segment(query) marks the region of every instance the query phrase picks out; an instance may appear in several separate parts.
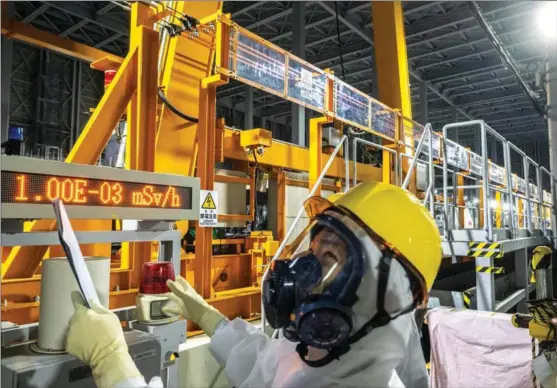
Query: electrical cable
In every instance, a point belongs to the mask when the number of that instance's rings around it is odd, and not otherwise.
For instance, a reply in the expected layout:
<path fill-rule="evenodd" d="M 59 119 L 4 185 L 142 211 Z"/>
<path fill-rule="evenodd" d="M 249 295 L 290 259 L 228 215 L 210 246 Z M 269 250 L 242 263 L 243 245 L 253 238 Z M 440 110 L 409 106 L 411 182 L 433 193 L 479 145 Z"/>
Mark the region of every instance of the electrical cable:
<path fill-rule="evenodd" d="M 182 118 L 193 123 L 198 123 L 200 119 L 190 116 L 189 116 L 177 109 L 166 97 L 163 92 L 161 87 L 158 87 L 157 93 L 162 102 L 168 107 L 170 111 Z"/>
<path fill-rule="evenodd" d="M 535 110 L 545 119 L 547 118 L 547 112 L 540 102 L 539 97 L 532 89 L 524 79 L 518 69 L 516 64 L 511 55 L 484 16 L 483 12 L 478 3 L 474 1 L 468 2 L 468 4 L 481 28 L 487 36 L 488 39 L 499 55 L 502 63 L 507 70 L 508 67 L 516 79 L 518 84 L 530 100 Z"/>

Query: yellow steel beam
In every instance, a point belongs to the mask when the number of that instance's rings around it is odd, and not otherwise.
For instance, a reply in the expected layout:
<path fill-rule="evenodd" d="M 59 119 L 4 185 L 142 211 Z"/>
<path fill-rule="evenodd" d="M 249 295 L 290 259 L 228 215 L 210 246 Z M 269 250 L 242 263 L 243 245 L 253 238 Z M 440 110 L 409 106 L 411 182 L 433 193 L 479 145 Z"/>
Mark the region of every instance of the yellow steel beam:
<path fill-rule="evenodd" d="M 130 48 L 138 51 L 138 64 L 135 76 L 137 85 L 136 91 L 128 102 L 127 118 L 126 158 L 125 163 L 127 169 L 146 171 L 154 171 L 155 159 L 156 118 L 158 75 L 157 63 L 159 48 L 159 33 L 144 25 L 154 14 L 153 9 L 142 3 L 137 2 L 132 4 L 130 20 Z M 143 263 L 151 260 L 151 242 L 141 242 L 139 243 L 123 243 L 121 251 L 121 269 L 132 269 L 129 287 L 134 288 L 138 287 Z"/>
<path fill-rule="evenodd" d="M 404 117 L 412 118 L 412 111 L 410 95 L 410 87 L 403 12 L 401 1 L 373 1 L 372 6 L 372 11 L 375 45 L 379 100 L 393 109 L 399 109 Z"/>
<path fill-rule="evenodd" d="M 176 37 L 168 40 L 163 50 L 163 56 L 164 60 L 162 68 L 161 85 L 167 99 L 180 111 L 192 117 L 197 117 L 199 113 L 200 80 L 210 75 L 214 55 L 214 51 L 197 43 L 193 40 L 186 37 Z M 198 136 L 197 124 L 185 120 L 178 116 L 163 105 L 159 117 L 156 144 L 156 154 L 155 171 L 159 172 L 186 175 L 193 175 L 195 170 L 197 151 L 197 142 L 192 140 Z M 199 19 L 206 17 L 222 9 L 222 2 L 184 2 L 180 1 L 175 4 L 176 11 L 185 13 Z"/>
<path fill-rule="evenodd" d="M 159 75 L 159 84 L 166 97 L 178 110 L 191 117 L 198 117 L 200 105 L 200 82 L 211 74 L 214 59 L 214 51 L 186 37 L 176 37 L 167 40 L 162 49 L 161 71 Z M 163 104 L 160 111 L 157 125 L 155 171 L 162 173 L 168 173 L 193 176 L 195 172 L 198 147 L 198 142 L 193 140 L 199 136 L 197 128 L 198 124 L 185 120 L 169 110 L 167 106 Z M 177 11 L 188 14 L 200 20 L 214 14 L 222 9 L 222 2 L 184 1 L 179 1 L 174 3 Z M 181 221 L 176 224 L 181 232 L 186 233 L 188 228 L 188 223 Z"/>
<path fill-rule="evenodd" d="M 394 109 L 398 109 L 403 117 L 412 119 L 412 110 L 410 94 L 410 86 L 402 4 L 398 1 L 372 1 L 372 12 L 374 33 L 378 87 L 378 96 L 380 101 Z M 405 121 L 399 116 L 399 134 L 404 144 L 408 143 L 403 137 L 413 138 L 413 128 L 404 125 Z M 383 165 L 389 166 L 390 153 L 383 152 Z M 403 158 L 403 171 L 407 171 L 409 166 L 408 159 Z M 409 187 L 411 191 L 415 191 L 415 183 L 413 178 Z M 401 152 L 407 152 L 404 145 Z"/>
<path fill-rule="evenodd" d="M 8 38 L 19 40 L 32 45 L 37 46 L 89 62 L 93 62 L 109 57 L 112 61 L 123 62 L 124 58 L 115 55 L 59 36 L 50 33 L 36 28 L 30 25 L 19 22 L 15 20 L 2 17 L 1 26 L 2 35 Z"/>
<path fill-rule="evenodd" d="M 200 188 L 203 190 L 213 190 L 215 173 L 214 168 L 215 163 L 216 113 L 216 85 L 211 84 L 206 87 L 202 86 L 200 95 L 199 128 L 198 142 L 199 148 L 199 157 L 198 162 L 197 175 L 200 179 Z M 211 298 L 213 294 L 211 280 L 212 256 L 212 227 L 200 227 L 198 222 L 196 226 L 196 231 L 194 271 L 194 284 L 197 291 L 205 298 Z"/>
<path fill-rule="evenodd" d="M 98 104 L 65 161 L 67 163 L 94 164 L 99 158 L 111 135 L 113 129 L 117 124 L 125 110 L 127 104 L 136 88 L 136 79 L 138 55 L 137 50 L 133 50 L 128 55 L 117 72 L 112 82 Z M 46 252 L 48 247 L 42 246 L 32 247 L 14 247 L 2 267 L 2 279 L 31 277 L 40 263 Z M 32 222 L 30 229 L 31 232 L 53 230 L 55 226 L 55 220 L 41 220 Z M 90 250 L 84 251 L 84 255 L 106 255 L 106 244 L 93 244 Z"/>
<path fill-rule="evenodd" d="M 273 141 L 272 146 L 265 149 L 263 155 L 258 155 L 258 163 L 266 166 L 306 172 L 310 172 L 309 149 L 302 147 L 277 141 Z M 224 137 L 222 142 L 223 146 L 224 157 L 236 160 L 248 162 L 252 161 L 240 144 L 240 131 L 236 131 L 226 129 L 222 132 Z M 382 177 L 382 172 L 380 168 L 362 164 L 358 164 L 358 181 L 370 180 L 381 181 Z M 343 158 L 335 158 L 327 173 L 327 177 L 341 178 L 345 178 L 345 166 Z M 328 160 L 329 155 L 323 155 L 320 172 Z M 352 172 L 353 164 L 350 160 L 350 168 Z"/>

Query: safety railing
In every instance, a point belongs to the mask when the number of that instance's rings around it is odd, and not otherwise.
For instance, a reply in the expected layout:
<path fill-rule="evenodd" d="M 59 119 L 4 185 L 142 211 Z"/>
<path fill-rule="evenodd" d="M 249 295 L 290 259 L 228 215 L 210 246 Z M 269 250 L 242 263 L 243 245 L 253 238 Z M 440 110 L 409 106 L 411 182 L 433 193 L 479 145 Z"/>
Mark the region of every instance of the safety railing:
<path fill-rule="evenodd" d="M 548 170 L 540 166 L 521 150 L 498 133 L 481 120 L 475 120 L 466 122 L 449 124 L 443 127 L 441 140 L 443 155 L 441 159 L 443 171 L 443 212 L 447 215 L 452 214 L 445 229 L 445 236 L 451 230 L 458 229 L 455 222 L 456 217 L 454 209 L 466 207 L 456 201 L 459 190 L 475 190 L 478 194 L 478 215 L 482 220 L 473 226 L 482 225 L 489 241 L 493 240 L 494 232 L 494 212 L 497 217 L 497 223 L 509 229 L 513 235 L 517 235 L 518 229 L 525 229 L 532 235 L 537 229 L 547 233 L 553 226 L 551 220 L 553 195 L 543 189 L 543 174 L 550 179 L 550 190 L 554 190 L 555 182 Z M 452 129 L 457 131 L 472 127 L 480 134 L 480 155 L 475 153 L 448 139 L 448 130 Z M 503 149 L 503 167 L 497 165 L 489 160 L 487 153 L 487 135 L 492 136 Z M 511 152 L 517 153 L 521 159 L 522 177 L 512 173 Z M 475 180 L 474 184 L 458 185 L 456 177 L 460 171 L 464 171 L 462 180 Z M 452 185 L 448 184 L 450 172 L 452 172 Z M 452 193 L 452 205 L 449 197 Z M 530 174 L 533 168 L 534 174 Z"/>
<path fill-rule="evenodd" d="M 554 178 L 550 178 L 552 194 L 545 194 L 541 185 L 541 167 L 523 153 L 524 178 L 512 174 L 510 153 L 519 149 L 481 120 L 445 125 L 441 134 L 434 133 L 430 125 L 424 127 L 339 79 L 331 73 L 305 61 L 234 23 L 226 14 L 218 13 L 203 20 L 201 24 L 215 26 L 215 73 L 232 78 L 320 113 L 343 124 L 377 135 L 390 144 L 395 144 L 395 183 L 406 187 L 413 178 L 418 163 L 426 163 L 429 177 L 424 200 L 434 214 L 439 203 L 435 190 L 435 171 L 441 166 L 443 172 L 442 213 L 447 220 L 445 230 L 455 229 L 454 209 L 470 208 L 457 198 L 463 190 L 475 189 L 480 197 L 478 209 L 478 226 L 485 229 L 488 240 L 493 238 L 494 219 L 500 224 L 501 213 L 506 224 L 514 232 L 525 222 L 530 233 L 539 228 L 548 230 L 548 219 L 553 217 L 550 207 L 554 194 Z M 447 138 L 447 129 L 458 129 L 474 127 L 481 138 L 479 154 L 470 150 Z M 487 154 L 487 135 L 495 138 L 503 148 L 503 167 L 490 161 Z M 403 158 L 411 159 L 410 165 L 403 180 Z M 458 185 L 456 178 L 467 180 L 475 178 L 473 184 Z M 427 140 L 427 160 L 418 161 Z M 349 167 L 347 163 L 345 191 L 350 187 Z M 536 183 L 530 183 L 530 168 L 535 170 Z M 385 152 L 384 144 L 367 143 Z M 451 187 L 448 183 L 449 172 L 455 178 Z M 494 198 L 499 206 L 493 210 L 490 202 Z M 353 142 L 356 150 L 358 143 L 366 144 L 362 138 Z M 449 203 L 449 192 L 452 192 L 453 203 Z M 355 166 L 353 183 L 357 182 Z M 350 147 L 345 143 L 345 155 Z M 460 178 L 463 172 L 468 175 L 464 178 Z"/>
<path fill-rule="evenodd" d="M 357 174 L 357 169 L 358 165 L 357 160 L 358 144 L 365 145 L 390 153 L 393 157 L 394 162 L 395 180 L 395 185 L 401 185 L 399 172 L 398 174 L 400 163 L 400 159 L 396 150 L 358 137 L 355 137 L 353 140 L 352 159 L 353 163 L 353 184 L 355 187 L 358 183 Z M 346 186 L 348 187 L 348 183 Z"/>

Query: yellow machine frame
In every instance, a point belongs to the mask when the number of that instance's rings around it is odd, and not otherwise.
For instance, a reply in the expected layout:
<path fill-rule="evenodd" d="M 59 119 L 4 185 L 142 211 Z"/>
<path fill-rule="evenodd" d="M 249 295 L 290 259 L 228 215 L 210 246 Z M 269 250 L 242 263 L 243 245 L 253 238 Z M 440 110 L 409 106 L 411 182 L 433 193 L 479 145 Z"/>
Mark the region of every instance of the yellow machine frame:
<path fill-rule="evenodd" d="M 258 159 L 258 164 L 266 168 L 277 179 L 279 203 L 284 204 L 287 185 L 305 185 L 286 178 L 285 170 L 309 171 L 309 189 L 313 187 L 328 158 L 321 148 L 322 129 L 325 124 L 334 123 L 336 127 L 343 126 L 343 119 L 335 116 L 332 107 L 334 82 L 332 74 L 327 83 L 327 114 L 310 120 L 310 144 L 309 149 L 272 141 L 269 132 L 258 128 L 250 132 L 227 129 L 223 120 L 216 119 L 216 89 L 229 81 L 228 60 L 231 28 L 240 29 L 222 10 L 222 2 L 173 2 L 177 11 L 200 19 L 199 36 L 170 38 L 159 48 L 159 33 L 153 26 L 158 21 L 173 14 L 162 4 L 155 8 L 134 2 L 131 11 L 130 50 L 124 59 L 35 29 L 12 20 L 2 20 L 2 34 L 92 62 L 92 67 L 99 70 L 118 69 L 115 77 L 98 104 L 65 162 L 72 163 L 93 164 L 97 161 L 110 137 L 112 130 L 125 114 L 128 126 L 126 157 L 126 168 L 148 171 L 199 176 L 202 190 L 212 190 L 215 182 L 233 182 L 251 185 L 252 206 L 255 187 L 253 178 L 249 179 L 215 175 L 215 162 L 232 160 L 235 168 L 254 176 L 249 148 L 263 146 L 265 151 Z M 212 228 L 202 228 L 192 223 L 179 222 L 178 227 L 184 233 L 192 226 L 196 227 L 195 255 L 183 253 L 181 272 L 209 302 L 230 317 L 254 317 L 260 310 L 260 278 L 263 266 L 274 253 L 278 244 L 270 232 L 257 232 L 243 239 L 213 240 Z M 388 4 L 374 3 L 374 19 L 383 24 L 393 24 L 393 35 L 376 40 L 377 49 L 389 53 L 379 57 L 378 70 L 380 80 L 396 80 L 395 84 L 385 88 L 379 98 L 391 105 L 395 118 L 395 138 L 389 138 L 373 130 L 363 129 L 380 136 L 398 152 L 412 153 L 414 129 L 420 125 L 412 121 L 401 3 Z M 18 323 L 38 321 L 38 303 L 32 299 L 40 293 L 40 265 L 43 258 L 63 254 L 58 247 L 15 247 L 3 260 L 2 274 L 3 318 Z M 149 243 L 124 244 L 119 258 L 112 259 L 110 308 L 134 305 L 142 264 L 153 259 L 153 244 Z M 380 180 L 392 182 L 395 172 L 391 167 L 389 152 L 384 152 L 384 169 L 358 164 L 358 180 Z M 178 109 L 189 115 L 199 117 L 199 124 L 189 123 L 170 112 L 156 97 L 159 86 Z M 324 188 L 337 192 L 346 171 L 343 158 L 335 158 L 326 175 L 337 180 L 338 184 Z M 111 226 L 108 221 L 89 220 L 73 223 L 77 230 L 108 230 Z M 81 247 L 85 255 L 110 255 L 110 247 L 107 243 Z M 28 231 L 51 230 L 55 226 L 53 220 L 41 220 L 29 224 Z M 277 239 L 281 240 L 285 234 L 285 208 L 279 208 Z M 236 254 L 213 255 L 213 246 L 236 245 Z M 216 285 L 224 267 L 232 270 L 228 277 L 235 280 L 225 287 Z M 253 220 L 253 206 L 251 215 L 218 215 L 226 220 Z M 242 28 L 243 32 L 262 44 L 290 54 Z M 158 66 L 159 51 L 162 56 L 160 72 Z M 386 47 L 397 46 L 392 53 Z M 311 67 L 309 63 L 295 59 Z"/>

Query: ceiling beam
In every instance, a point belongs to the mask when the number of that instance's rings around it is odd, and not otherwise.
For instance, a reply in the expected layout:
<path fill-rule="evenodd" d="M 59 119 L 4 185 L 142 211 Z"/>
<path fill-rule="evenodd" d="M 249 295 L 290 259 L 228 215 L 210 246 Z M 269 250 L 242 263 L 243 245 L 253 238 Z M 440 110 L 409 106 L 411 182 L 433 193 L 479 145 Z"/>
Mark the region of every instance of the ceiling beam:
<path fill-rule="evenodd" d="M 87 62 L 92 62 L 107 57 L 109 57 L 115 61 L 123 61 L 123 58 L 117 56 L 112 54 L 59 36 L 36 28 L 30 25 L 19 22 L 12 19 L 8 19 L 2 18 L 1 26 L 2 28 L 2 35 L 6 35 L 10 38 L 16 39 L 32 45 L 45 48 L 59 53 L 65 55 L 83 60 Z"/>
<path fill-rule="evenodd" d="M 47 10 L 50 6 L 47 2 L 43 4 L 37 8 L 24 18 L 21 22 L 24 23 L 31 23 L 34 19 Z"/>
<path fill-rule="evenodd" d="M 117 4 L 111 2 L 101 8 L 97 11 L 97 15 L 102 15 L 106 14 L 116 7 L 117 7 Z"/>
<path fill-rule="evenodd" d="M 492 47 L 481 51 L 477 51 L 467 54 L 459 56 L 449 57 L 447 59 L 434 61 L 430 63 L 418 66 L 415 68 L 422 70 L 428 68 L 442 66 L 449 63 L 461 61 L 461 60 L 481 56 L 488 53 L 494 52 L 497 50 Z M 529 44 L 540 41 L 538 37 L 533 37 L 526 40 L 522 40 L 518 42 L 512 44 L 506 45 L 507 48 L 511 48 Z"/>
<path fill-rule="evenodd" d="M 48 3 L 51 7 L 60 11 L 86 20 L 99 26 L 122 35 L 129 35 L 129 27 L 127 23 L 119 22 L 109 18 L 97 18 L 96 11 L 92 10 L 91 7 L 87 6 L 85 2 L 66 2 L 54 1 Z"/>
<path fill-rule="evenodd" d="M 474 119 L 465 110 L 457 106 L 453 101 L 434 85 L 423 78 L 423 76 L 417 71 L 415 71 L 409 64 L 409 72 L 412 77 L 421 82 L 426 82 L 427 88 L 442 99 L 448 104 L 455 107 L 465 117 L 471 120 Z M 368 29 L 358 24 L 350 15 L 344 16 L 339 15 L 339 20 L 349 28 L 360 36 L 371 45 L 373 45 L 373 33 Z M 319 4 L 330 13 L 335 11 L 327 3 L 320 1 Z"/>
<path fill-rule="evenodd" d="M 59 35 L 62 37 L 66 37 L 83 27 L 87 24 L 89 23 L 89 21 L 85 19 L 82 19 L 82 20 L 70 27 L 61 33 Z"/>
<path fill-rule="evenodd" d="M 491 56 L 482 60 L 474 61 L 473 67 L 469 64 L 463 65 L 456 65 L 445 70 L 441 71 L 439 69 L 435 69 L 425 72 L 426 77 L 435 83 L 443 83 L 455 78 L 461 78 L 472 73 L 484 73 L 494 69 L 495 68 L 503 68 L 504 66 L 498 56 Z M 542 60 L 542 53 L 524 58 L 515 58 L 515 62 L 528 62 Z"/>
<path fill-rule="evenodd" d="M 262 1 L 259 1 L 261 2 L 255 2 L 249 5 L 234 12 L 232 12 L 232 17 L 237 17 L 247 13 L 254 9 L 258 8 L 260 6 L 266 2 Z"/>
<path fill-rule="evenodd" d="M 360 22 L 355 15 L 344 12 L 343 13 L 341 9 L 338 13 L 338 17 L 339 21 L 343 23 L 347 27 L 363 39 L 373 45 L 373 32 Z M 329 13 L 336 18 L 336 14 L 335 7 L 330 5 L 330 2 L 319 1 L 318 4 Z"/>
<path fill-rule="evenodd" d="M 406 36 L 407 40 L 421 37 L 426 34 L 467 22 L 472 23 L 476 25 L 474 14 L 468 7 L 465 1 L 459 5 L 460 12 L 455 9 L 451 12 L 443 15 L 434 15 L 417 21 L 411 24 L 406 27 Z M 484 15 L 493 15 L 498 12 L 505 11 L 527 5 L 528 2 L 505 3 L 495 2 L 485 3 L 485 10 Z M 501 4 L 507 4 L 502 7 Z"/>

